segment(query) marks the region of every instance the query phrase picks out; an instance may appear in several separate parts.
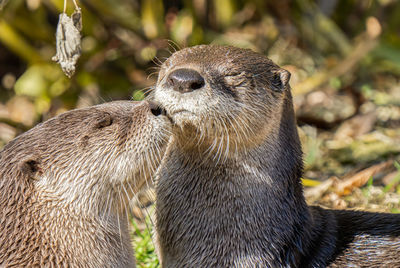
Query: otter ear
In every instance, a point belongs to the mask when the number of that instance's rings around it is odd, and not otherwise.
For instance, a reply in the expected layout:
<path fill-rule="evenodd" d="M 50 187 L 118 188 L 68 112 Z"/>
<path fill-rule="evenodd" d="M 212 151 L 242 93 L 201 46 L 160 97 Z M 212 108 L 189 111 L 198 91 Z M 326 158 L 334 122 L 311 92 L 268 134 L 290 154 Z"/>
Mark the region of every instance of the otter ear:
<path fill-rule="evenodd" d="M 96 122 L 95 127 L 99 129 L 104 128 L 108 126 L 112 125 L 113 121 L 113 119 L 110 113 L 106 112 L 104 112 L 101 116 L 101 118 Z"/>
<path fill-rule="evenodd" d="M 42 171 L 40 163 L 37 159 L 28 158 L 28 159 L 23 160 L 20 164 L 20 169 L 22 173 L 32 179 L 35 179 L 42 174 Z"/>
<path fill-rule="evenodd" d="M 280 92 L 284 91 L 287 86 L 288 86 L 291 74 L 286 70 L 282 69 L 278 69 L 273 71 L 272 81 L 271 82 L 273 91 L 274 90 Z"/>

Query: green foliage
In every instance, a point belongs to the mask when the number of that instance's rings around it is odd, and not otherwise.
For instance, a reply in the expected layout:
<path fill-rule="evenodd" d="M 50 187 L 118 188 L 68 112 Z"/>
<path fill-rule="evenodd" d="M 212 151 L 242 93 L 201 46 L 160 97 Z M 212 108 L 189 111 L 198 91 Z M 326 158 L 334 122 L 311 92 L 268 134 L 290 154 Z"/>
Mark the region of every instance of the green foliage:
<path fill-rule="evenodd" d="M 395 177 L 385 186 L 384 191 L 386 193 L 390 191 L 395 185 L 399 185 L 400 181 L 400 164 L 398 162 L 394 162 L 394 166 L 396 167 L 397 171 L 397 173 Z"/>
<path fill-rule="evenodd" d="M 134 231 L 133 236 L 135 255 L 136 259 L 137 267 L 150 268 L 154 268 L 159 267 L 159 262 L 157 256 L 155 252 L 154 244 L 152 240 L 152 226 L 150 221 L 147 216 L 145 220 L 146 222 L 146 227 L 144 230 L 140 230 L 135 220 L 131 219 L 131 223 Z"/>
<path fill-rule="evenodd" d="M 368 198 L 370 195 L 371 188 L 373 185 L 373 177 L 371 176 L 368 181 L 365 187 L 362 188 L 362 192 L 364 196 Z"/>

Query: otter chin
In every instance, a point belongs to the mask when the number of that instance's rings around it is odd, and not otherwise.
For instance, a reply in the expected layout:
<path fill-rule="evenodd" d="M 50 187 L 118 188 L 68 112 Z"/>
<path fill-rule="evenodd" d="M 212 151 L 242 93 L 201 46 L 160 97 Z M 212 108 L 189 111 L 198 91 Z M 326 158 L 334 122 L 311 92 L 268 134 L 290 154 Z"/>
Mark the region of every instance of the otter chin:
<path fill-rule="evenodd" d="M 298 136 L 289 82 L 291 74 L 264 56 L 250 50 L 224 46 L 202 45 L 177 51 L 163 63 L 152 98 L 164 108 L 173 123 L 171 140 L 156 176 L 157 183 L 156 226 L 160 255 L 163 267 L 358 267 L 400 267 L 400 215 L 364 212 L 347 210 L 340 211 L 308 206 L 303 195 L 301 180 L 303 167 L 301 145 Z"/>
<path fill-rule="evenodd" d="M 153 104 L 148 102 L 116 101 L 91 107 L 69 111 L 40 124 L 8 143 L 0 153 L 0 254 L 0 267 L 62 266 L 75 267 L 135 267 L 135 261 L 128 231 L 128 203 L 143 185 L 150 180 L 165 150 L 171 128 L 170 120 Z"/>

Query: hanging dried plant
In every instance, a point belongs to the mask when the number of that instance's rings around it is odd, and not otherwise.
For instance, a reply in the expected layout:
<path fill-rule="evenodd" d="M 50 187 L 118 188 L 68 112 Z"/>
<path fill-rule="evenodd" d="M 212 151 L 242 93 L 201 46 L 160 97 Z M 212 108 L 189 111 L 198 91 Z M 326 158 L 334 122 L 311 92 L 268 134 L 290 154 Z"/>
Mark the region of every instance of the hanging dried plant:
<path fill-rule="evenodd" d="M 66 0 L 64 0 L 64 11 L 60 14 L 57 28 L 56 37 L 56 55 L 51 59 L 59 63 L 64 73 L 70 78 L 74 73 L 76 68 L 76 64 L 81 54 L 81 39 L 80 32 L 82 28 L 82 21 L 81 10 L 74 0 L 75 9 L 74 13 L 71 15 L 71 19 L 66 13 Z"/>

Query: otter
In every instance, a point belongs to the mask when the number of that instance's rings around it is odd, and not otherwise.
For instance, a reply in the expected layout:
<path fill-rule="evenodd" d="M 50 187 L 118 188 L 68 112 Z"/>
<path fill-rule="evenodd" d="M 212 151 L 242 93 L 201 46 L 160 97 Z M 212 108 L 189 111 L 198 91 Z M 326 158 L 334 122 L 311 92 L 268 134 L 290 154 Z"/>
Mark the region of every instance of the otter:
<path fill-rule="evenodd" d="M 281 68 L 266 57 L 250 50 L 226 46 L 200 45 L 175 52 L 162 65 L 152 99 L 164 108 L 173 123 L 171 139 L 156 176 L 156 227 L 162 267 L 400 267 L 400 215 L 341 210 L 331 210 L 305 204 L 301 179 L 303 169 L 301 145 L 298 136 L 289 81 L 291 73 Z"/>
<path fill-rule="evenodd" d="M 161 110 L 149 102 L 117 101 L 91 107 L 69 111 L 46 121 L 17 137 L 6 145 L 0 153 L 0 267 L 135 267 L 135 260 L 128 230 L 127 208 L 129 200 L 151 177 L 166 147 L 170 131 L 171 123 Z"/>

